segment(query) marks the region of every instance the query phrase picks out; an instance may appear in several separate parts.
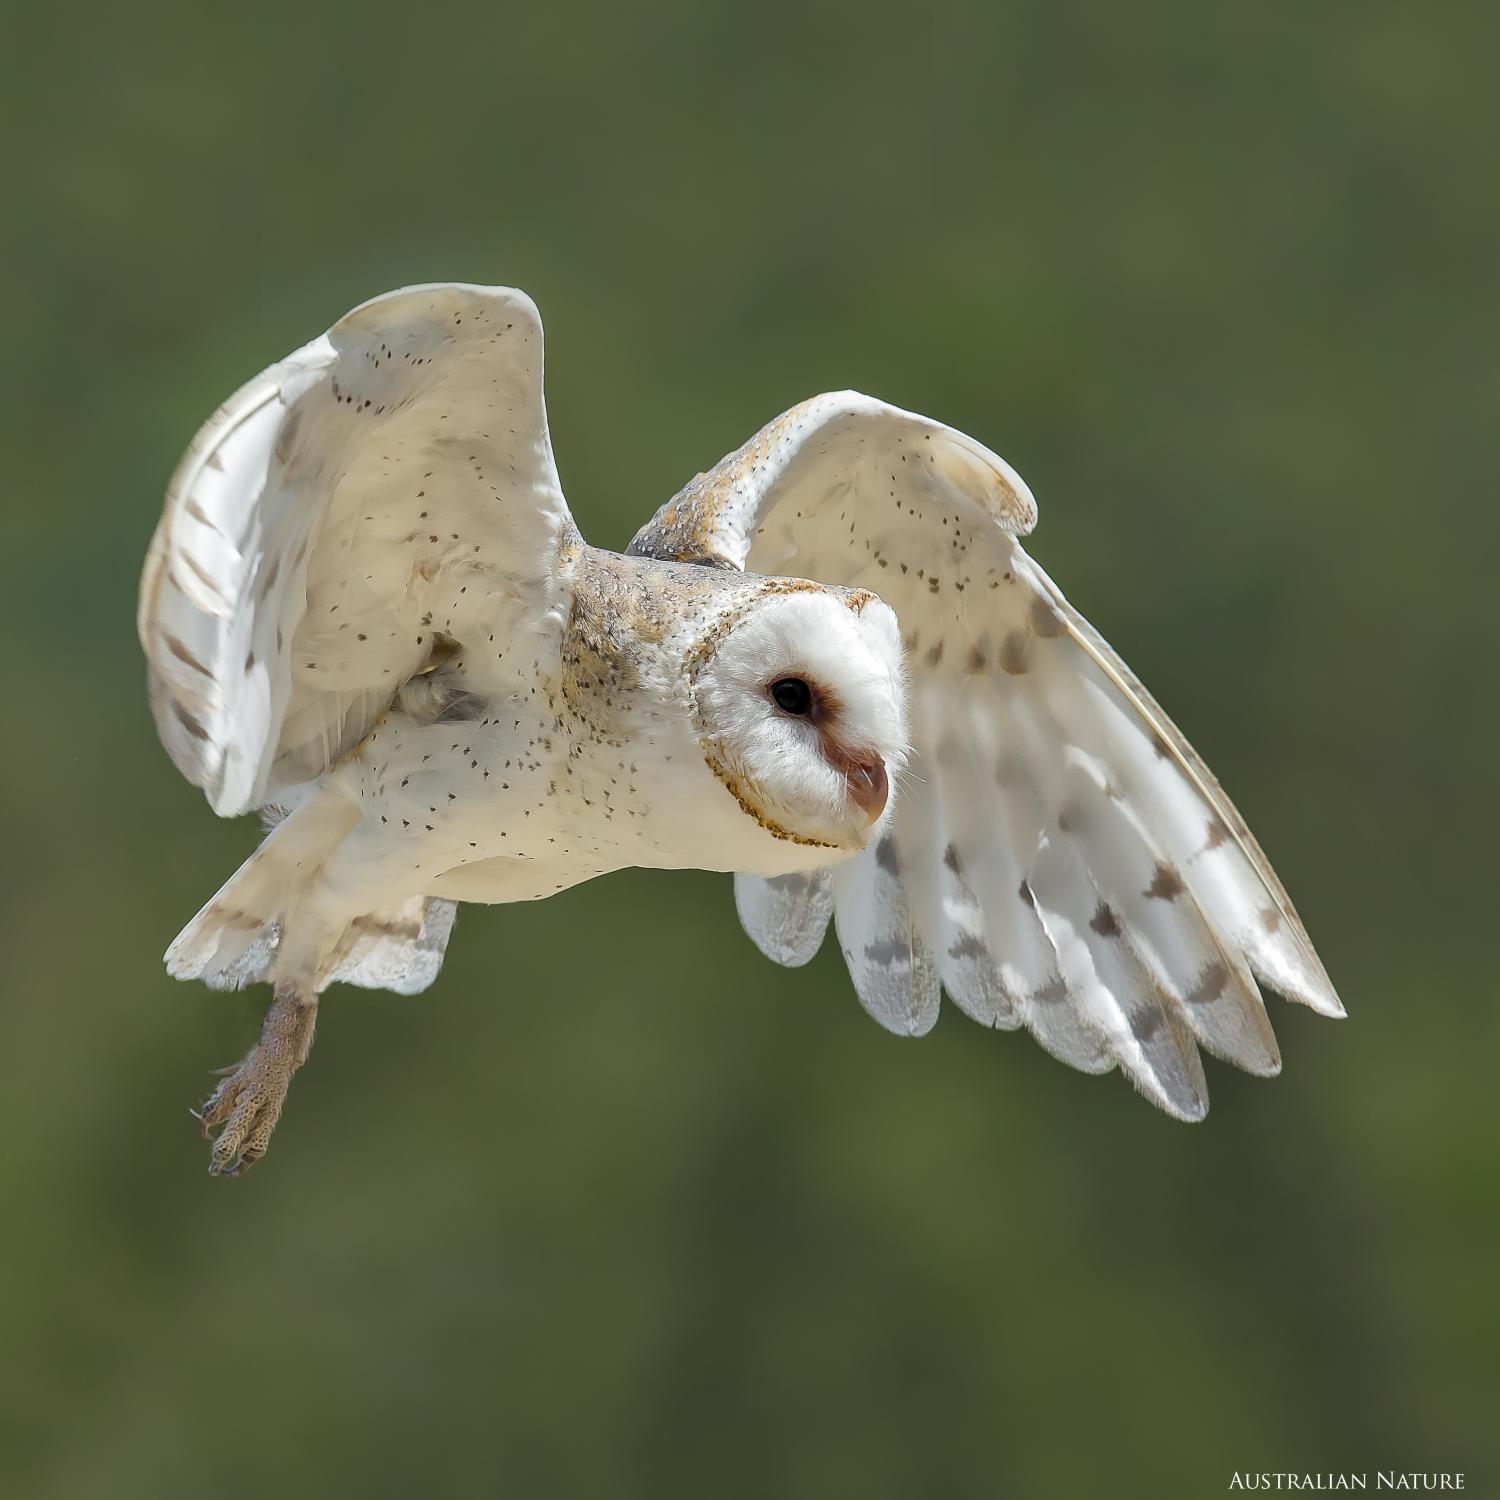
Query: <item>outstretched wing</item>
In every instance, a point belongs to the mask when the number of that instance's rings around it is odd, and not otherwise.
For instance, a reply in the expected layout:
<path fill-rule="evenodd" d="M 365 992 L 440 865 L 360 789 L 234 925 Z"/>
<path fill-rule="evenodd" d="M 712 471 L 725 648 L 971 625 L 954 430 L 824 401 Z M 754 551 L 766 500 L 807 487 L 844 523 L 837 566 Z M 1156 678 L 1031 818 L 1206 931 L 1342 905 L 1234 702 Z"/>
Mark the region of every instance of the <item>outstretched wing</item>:
<path fill-rule="evenodd" d="M 533 630 L 554 601 L 557 548 L 573 531 L 552 456 L 543 400 L 541 323 L 532 299 L 512 289 L 437 283 L 396 291 L 358 306 L 319 338 L 253 380 L 221 407 L 196 437 L 173 477 L 142 578 L 138 620 L 157 728 L 176 765 L 222 816 L 245 812 L 314 777 L 358 744 L 398 690 L 442 648 L 526 619 Z"/>
<path fill-rule="evenodd" d="M 1053 1055 L 1088 1072 L 1120 1066 L 1150 1100 L 1179 1118 L 1200 1119 L 1208 1104 L 1198 1046 L 1265 1076 L 1281 1065 L 1255 978 L 1328 1016 L 1344 1013 L 1294 908 L 1244 822 L 1179 730 L 1016 540 L 1035 523 L 1035 504 L 1020 478 L 997 456 L 955 430 L 854 393 L 834 393 L 793 408 L 669 502 L 637 537 L 631 550 L 874 589 L 899 615 L 908 655 L 913 761 L 888 832 L 876 846 L 829 872 L 770 880 L 737 875 L 737 907 L 753 940 L 779 963 L 805 963 L 818 948 L 831 913 L 861 1002 L 888 1029 L 916 1036 L 935 1024 L 942 988 L 972 1018 L 1005 1030 L 1025 1025 Z"/>

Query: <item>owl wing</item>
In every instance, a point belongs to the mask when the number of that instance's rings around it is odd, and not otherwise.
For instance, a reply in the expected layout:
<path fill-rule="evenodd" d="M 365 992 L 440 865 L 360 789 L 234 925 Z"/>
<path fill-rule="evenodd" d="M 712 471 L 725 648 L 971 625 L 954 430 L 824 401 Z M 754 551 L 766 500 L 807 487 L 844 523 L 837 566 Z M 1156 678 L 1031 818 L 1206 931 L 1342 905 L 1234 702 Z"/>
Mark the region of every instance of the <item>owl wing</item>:
<path fill-rule="evenodd" d="M 484 634 L 536 623 L 555 602 L 557 549 L 574 531 L 555 469 L 542 395 L 542 326 L 532 299 L 512 289 L 439 284 L 401 289 L 356 307 L 323 335 L 244 386 L 202 428 L 175 472 L 143 573 L 138 618 L 157 729 L 174 763 L 223 816 L 248 811 L 315 777 L 359 743 L 402 685 L 442 652 L 478 633 L 482 597 Z"/>
<path fill-rule="evenodd" d="M 1006 1030 L 1025 1025 L 1054 1056 L 1089 1073 L 1120 1067 L 1151 1101 L 1178 1118 L 1200 1119 L 1208 1107 L 1199 1046 L 1256 1074 L 1276 1074 L 1281 1062 L 1256 979 L 1330 1017 L 1344 1013 L 1292 904 L 1248 828 L 1201 759 L 1126 666 L 1019 544 L 1037 515 L 1031 494 L 1006 462 L 954 429 L 852 392 L 820 396 L 787 412 L 666 505 L 632 543 L 632 551 L 871 588 L 895 609 L 903 629 L 910 680 L 912 760 L 886 835 L 861 855 L 828 871 L 771 879 L 736 876 L 737 908 L 753 940 L 777 962 L 803 964 L 818 950 L 831 913 L 855 988 L 867 1011 L 895 1033 L 921 1035 L 935 1023 L 942 989 L 973 1019 Z"/>

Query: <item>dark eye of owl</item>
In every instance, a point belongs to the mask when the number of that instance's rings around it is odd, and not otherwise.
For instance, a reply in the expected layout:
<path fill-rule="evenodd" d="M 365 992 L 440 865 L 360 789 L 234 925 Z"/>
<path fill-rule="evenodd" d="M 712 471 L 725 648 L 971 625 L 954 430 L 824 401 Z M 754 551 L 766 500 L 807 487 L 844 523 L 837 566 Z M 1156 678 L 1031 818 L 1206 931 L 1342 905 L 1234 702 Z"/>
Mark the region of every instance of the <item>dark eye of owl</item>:
<path fill-rule="evenodd" d="M 799 678 L 787 677 L 771 683 L 768 691 L 776 705 L 785 712 L 797 716 L 805 716 L 811 713 L 814 701 L 812 690 L 807 682 Z"/>

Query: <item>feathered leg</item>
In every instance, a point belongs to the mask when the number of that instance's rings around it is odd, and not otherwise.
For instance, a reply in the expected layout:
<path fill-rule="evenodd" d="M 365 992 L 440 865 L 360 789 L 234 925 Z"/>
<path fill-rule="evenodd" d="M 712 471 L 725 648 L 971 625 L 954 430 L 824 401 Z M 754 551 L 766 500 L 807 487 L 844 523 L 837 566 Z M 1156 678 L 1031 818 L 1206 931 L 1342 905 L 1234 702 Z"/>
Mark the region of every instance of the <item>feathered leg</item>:
<path fill-rule="evenodd" d="M 283 922 L 284 934 L 269 970 L 275 994 L 263 1021 L 259 1041 L 238 1066 L 231 1070 L 198 1112 L 204 1136 L 213 1141 L 209 1173 L 216 1176 L 239 1176 L 263 1156 L 280 1116 L 292 1078 L 306 1060 L 312 1044 L 320 991 L 325 987 L 348 921 L 330 913 L 314 893 L 307 893 L 287 911 Z"/>
<path fill-rule="evenodd" d="M 313 987 L 289 978 L 276 983 L 273 1001 L 264 1018 L 259 1042 L 240 1064 L 227 1075 L 203 1106 L 199 1116 L 204 1137 L 212 1140 L 210 1175 L 237 1176 L 248 1170 L 265 1153 L 281 1112 L 292 1077 L 307 1059 L 314 1035 L 318 998 Z"/>
<path fill-rule="evenodd" d="M 177 938 L 168 954 L 169 972 L 226 987 L 267 980 L 275 987 L 257 1046 L 227 1075 L 198 1112 L 204 1136 L 213 1141 L 210 1171 L 215 1176 L 239 1176 L 264 1155 L 281 1113 L 293 1074 L 306 1062 L 313 1038 L 320 993 L 334 981 L 414 993 L 430 985 L 439 968 L 453 919 L 454 903 L 413 892 L 381 843 L 378 827 L 352 839 L 359 822 L 359 810 L 335 790 L 306 801 L 272 832 L 255 854 Z"/>

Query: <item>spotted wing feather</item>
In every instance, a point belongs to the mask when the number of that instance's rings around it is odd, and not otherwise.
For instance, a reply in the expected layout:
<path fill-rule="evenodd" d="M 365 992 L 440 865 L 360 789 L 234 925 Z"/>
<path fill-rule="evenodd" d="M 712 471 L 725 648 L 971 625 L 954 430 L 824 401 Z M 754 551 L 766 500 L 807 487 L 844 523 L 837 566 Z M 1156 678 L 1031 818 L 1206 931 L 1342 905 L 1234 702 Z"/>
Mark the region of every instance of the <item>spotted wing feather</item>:
<path fill-rule="evenodd" d="M 1256 979 L 1328 1016 L 1343 1011 L 1291 902 L 1238 812 L 1174 724 L 1020 544 L 1036 517 L 1033 498 L 1010 466 L 963 433 L 849 391 L 816 398 L 786 413 L 668 503 L 638 536 L 632 550 L 874 589 L 898 612 L 910 671 L 913 755 L 889 830 L 877 845 L 833 872 L 831 891 L 841 945 L 863 1005 L 890 1029 L 916 1035 L 934 1024 L 941 986 L 969 1016 L 998 1029 L 1026 1026 L 1050 1053 L 1087 1072 L 1119 1067 L 1152 1102 L 1182 1119 L 1200 1119 L 1208 1105 L 1199 1047 L 1257 1074 L 1275 1074 L 1281 1063 Z"/>
<path fill-rule="evenodd" d="M 542 393 L 542 334 L 535 305 L 512 289 L 441 284 L 403 289 L 357 307 L 317 340 L 263 373 L 228 401 L 200 431 L 173 477 L 142 579 L 138 621 L 158 730 L 175 763 L 224 816 L 251 809 L 316 776 L 361 740 L 401 686 L 431 658 L 436 632 L 462 642 L 513 624 L 538 628 L 555 602 L 557 546 L 572 530 L 551 452 Z"/>
<path fill-rule="evenodd" d="M 811 962 L 823 942 L 832 911 L 832 873 L 826 870 L 766 878 L 746 873 L 734 876 L 736 905 L 743 926 L 761 951 L 774 961 L 792 968 Z"/>

